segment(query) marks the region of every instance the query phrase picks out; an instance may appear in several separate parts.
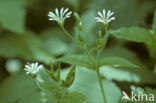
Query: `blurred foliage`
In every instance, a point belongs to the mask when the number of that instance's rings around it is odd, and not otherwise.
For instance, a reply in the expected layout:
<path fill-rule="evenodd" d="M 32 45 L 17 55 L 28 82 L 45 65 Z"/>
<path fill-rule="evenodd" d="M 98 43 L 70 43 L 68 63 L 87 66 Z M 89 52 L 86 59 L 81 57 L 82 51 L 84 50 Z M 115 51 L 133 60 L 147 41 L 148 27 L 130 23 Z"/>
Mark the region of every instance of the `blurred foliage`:
<path fill-rule="evenodd" d="M 0 0 L 0 14 L 1 12 L 0 18 L 0 22 L 2 26 L 2 28 L 6 29 L 7 30 L 15 32 L 19 34 L 23 33 L 25 29 L 25 16 L 26 12 L 25 7 L 25 1 L 23 0 L 16 0 L 12 1 L 6 0 Z"/>
<path fill-rule="evenodd" d="M 35 35 L 31 32 L 30 31 L 26 31 L 24 34 L 20 35 L 13 34 L 11 33 L 7 33 L 3 35 L 0 39 L 0 47 L 1 45 L 0 51 L 0 55 L 7 58 L 12 58 L 17 57 L 24 58 L 26 60 L 30 60 L 34 61 L 37 60 L 47 63 L 49 63 L 49 60 L 54 58 L 52 56 L 52 55 L 45 50 L 43 49 L 43 45 L 40 39 Z"/>
<path fill-rule="evenodd" d="M 41 94 L 41 90 L 39 89 L 34 81 L 23 73 L 23 69 L 14 75 L 7 70 L 6 66 L 5 66 L 8 60 L 16 59 L 21 62 L 22 67 L 25 62 L 30 62 L 37 61 L 47 65 L 51 59 L 56 65 L 58 61 L 65 62 L 60 66 L 65 69 L 61 70 L 62 78 L 64 78 L 69 70 L 69 64 L 76 64 L 84 67 L 77 67 L 75 80 L 73 85 L 68 89 L 74 93 L 68 95 L 67 98 L 61 101 L 65 103 L 74 103 L 68 98 L 73 98 L 72 96 L 78 95 L 78 97 L 73 99 L 76 101 L 85 96 L 81 95 L 83 94 L 87 97 L 82 99 L 82 101 L 88 99 L 89 103 L 103 103 L 100 89 L 97 78 L 94 72 L 84 68 L 93 69 L 92 65 L 83 54 L 82 50 L 80 49 L 72 42 L 67 38 L 55 22 L 48 21 L 47 13 L 51 10 L 53 11 L 56 8 L 67 7 L 74 11 L 79 12 L 83 26 L 82 32 L 85 40 L 89 45 L 93 46 L 95 42 L 95 38 L 97 38 L 98 30 L 104 31 L 102 25 L 95 23 L 94 17 L 97 16 L 97 12 L 103 9 L 115 11 L 116 20 L 110 25 L 111 31 L 111 35 L 109 39 L 108 44 L 101 56 L 105 56 L 105 58 L 101 58 L 101 74 L 103 78 L 103 83 L 108 103 L 119 103 L 122 96 L 122 92 L 126 87 L 126 91 L 130 92 L 130 85 L 134 84 L 144 89 L 148 93 L 152 93 L 156 94 L 155 87 L 156 89 L 156 72 L 153 71 L 156 64 L 156 0 L 12 0 L 0 0 L 0 103 L 37 103 L 42 102 L 43 99 Z M 74 36 L 78 35 L 77 23 L 73 16 L 70 19 L 66 20 L 65 28 Z M 47 97 L 47 103 L 57 103 L 56 101 Z M 137 69 L 136 65 L 141 67 Z M 118 66 L 111 67 L 115 65 Z"/>
<path fill-rule="evenodd" d="M 0 87 L 1 94 L 0 95 L 0 100 L 5 103 L 17 103 L 15 102 L 21 103 L 25 103 L 29 102 L 32 103 L 36 103 L 41 102 L 42 98 L 41 92 L 38 88 L 36 84 L 33 79 L 29 78 L 26 77 L 25 73 L 21 72 L 20 71 L 19 75 L 12 77 L 6 79 L 5 82 L 2 83 Z M 53 101 L 49 101 L 51 102 L 47 102 L 49 103 L 53 102 L 56 103 Z"/>

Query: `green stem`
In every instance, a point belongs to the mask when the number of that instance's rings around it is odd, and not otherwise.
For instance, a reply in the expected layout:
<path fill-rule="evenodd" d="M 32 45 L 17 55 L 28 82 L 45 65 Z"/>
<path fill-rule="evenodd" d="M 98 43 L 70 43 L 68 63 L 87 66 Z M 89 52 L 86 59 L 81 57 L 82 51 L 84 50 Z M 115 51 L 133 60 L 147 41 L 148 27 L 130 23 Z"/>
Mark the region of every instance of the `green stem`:
<path fill-rule="evenodd" d="M 60 25 L 60 26 L 65 33 L 71 40 L 75 41 L 75 40 L 68 32 L 64 27 L 65 26 Z"/>
<path fill-rule="evenodd" d="M 97 55 L 97 67 L 99 67 L 99 58 L 100 52 L 98 50 Z"/>
<path fill-rule="evenodd" d="M 94 64 L 94 61 L 88 50 L 86 46 L 83 47 L 87 55 L 92 63 Z"/>
<path fill-rule="evenodd" d="M 96 70 L 98 78 L 101 90 L 103 97 L 104 103 L 108 103 L 107 102 L 104 90 L 101 77 L 100 76 L 99 69 L 97 69 L 97 72 Z"/>
<path fill-rule="evenodd" d="M 104 102 L 105 103 L 107 103 L 107 100 L 105 95 L 104 88 L 102 82 L 102 81 L 99 71 L 100 71 L 99 64 L 99 59 L 100 51 L 97 51 L 97 60 L 96 71 L 98 78 L 98 79 L 100 86 L 103 98 Z M 105 48 L 109 35 L 108 26 L 105 26 L 105 34 L 103 40 L 103 50 Z"/>
<path fill-rule="evenodd" d="M 75 40 L 68 32 L 64 27 L 63 25 L 59 24 L 59 25 L 65 33 L 71 40 L 75 41 Z M 94 63 L 94 62 L 86 46 L 84 46 L 84 49 L 85 51 L 92 63 Z"/>
<path fill-rule="evenodd" d="M 103 48 L 105 48 L 109 35 L 109 32 L 106 26 L 105 29 L 105 33 L 103 41 L 104 41 L 103 44 Z"/>

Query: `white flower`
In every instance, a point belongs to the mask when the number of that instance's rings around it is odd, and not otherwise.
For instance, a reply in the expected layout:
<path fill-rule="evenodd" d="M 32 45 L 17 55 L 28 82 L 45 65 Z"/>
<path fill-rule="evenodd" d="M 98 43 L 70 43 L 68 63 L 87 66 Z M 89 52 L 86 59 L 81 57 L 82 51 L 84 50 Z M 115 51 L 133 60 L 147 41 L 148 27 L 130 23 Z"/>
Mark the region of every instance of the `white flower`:
<path fill-rule="evenodd" d="M 67 18 L 69 18 L 72 13 L 73 12 L 68 12 L 68 10 L 70 9 L 66 8 L 67 9 L 61 8 L 60 13 L 59 11 L 56 7 L 55 12 L 56 13 L 52 12 L 49 12 L 48 15 L 50 17 L 49 20 L 53 20 L 59 23 L 60 24 L 64 24 L 64 20 Z"/>
<path fill-rule="evenodd" d="M 33 63 L 25 65 L 24 71 L 25 69 L 26 73 L 27 74 L 31 73 L 33 75 L 38 73 L 40 69 L 43 69 L 45 67 L 42 65 L 38 65 L 38 63 Z"/>
<path fill-rule="evenodd" d="M 98 15 L 101 17 L 95 17 L 95 18 L 97 22 L 101 22 L 105 24 L 107 24 L 113 20 L 115 20 L 115 17 L 110 17 L 115 13 L 110 11 L 110 9 L 107 13 L 104 8 L 101 14 L 101 12 L 98 12 Z"/>

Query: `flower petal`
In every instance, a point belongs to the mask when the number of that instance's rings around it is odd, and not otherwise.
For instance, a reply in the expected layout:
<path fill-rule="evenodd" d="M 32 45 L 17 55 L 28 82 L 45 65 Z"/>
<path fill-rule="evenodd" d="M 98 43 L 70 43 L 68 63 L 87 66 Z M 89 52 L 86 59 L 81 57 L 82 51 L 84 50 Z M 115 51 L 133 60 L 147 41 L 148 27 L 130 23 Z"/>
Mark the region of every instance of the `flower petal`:
<path fill-rule="evenodd" d="M 57 17 L 59 17 L 59 12 L 57 8 L 56 7 L 55 12 Z"/>
<path fill-rule="evenodd" d="M 111 12 L 108 16 L 107 14 L 108 18 L 109 19 L 114 13 L 115 12 Z"/>
<path fill-rule="evenodd" d="M 53 12 L 49 12 L 48 15 L 49 17 L 56 18 L 56 16 Z"/>
<path fill-rule="evenodd" d="M 65 18 L 71 17 L 69 16 L 73 13 L 71 12 L 70 12 L 66 14 Z"/>
<path fill-rule="evenodd" d="M 69 9 L 70 8 L 66 8 L 63 13 L 63 17 L 64 15 Z"/>
<path fill-rule="evenodd" d="M 56 19 L 50 18 L 47 20 L 54 20 Z"/>
<path fill-rule="evenodd" d="M 35 64 L 33 62 L 31 65 L 31 68 L 34 68 Z"/>
<path fill-rule="evenodd" d="M 37 68 L 38 64 L 37 61 L 34 66 L 34 68 Z"/>
<path fill-rule="evenodd" d="M 39 65 L 38 68 L 39 69 L 45 68 L 42 66 L 44 65 Z"/>
<path fill-rule="evenodd" d="M 115 20 L 115 17 L 112 17 L 107 21 L 110 22 L 113 20 Z"/>
<path fill-rule="evenodd" d="M 26 72 L 26 74 L 29 74 L 31 72 Z"/>
<path fill-rule="evenodd" d="M 27 65 L 25 65 L 25 68 L 30 69 L 31 69 L 31 67 Z"/>
<path fill-rule="evenodd" d="M 60 17 L 63 17 L 63 12 L 64 8 L 61 8 L 60 13 Z"/>
<path fill-rule="evenodd" d="M 106 16 L 106 12 L 104 8 L 103 10 L 103 16 L 105 19 Z"/>
<path fill-rule="evenodd" d="M 98 12 L 98 15 L 102 18 L 104 18 L 102 14 L 100 13 L 102 12 Z"/>

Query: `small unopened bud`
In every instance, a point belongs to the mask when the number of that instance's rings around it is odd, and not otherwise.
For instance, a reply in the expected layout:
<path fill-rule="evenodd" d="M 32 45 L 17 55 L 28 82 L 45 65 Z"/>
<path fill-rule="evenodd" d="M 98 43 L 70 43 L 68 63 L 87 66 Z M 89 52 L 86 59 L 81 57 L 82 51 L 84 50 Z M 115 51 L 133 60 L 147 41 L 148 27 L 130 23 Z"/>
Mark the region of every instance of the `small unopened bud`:
<path fill-rule="evenodd" d="M 82 31 L 82 22 L 79 22 L 79 30 Z"/>
<path fill-rule="evenodd" d="M 52 79 L 56 81 L 57 81 L 57 80 L 55 75 L 54 66 L 51 60 L 50 63 L 50 72 L 49 72 Z"/>
<path fill-rule="evenodd" d="M 80 17 L 78 13 L 76 12 L 74 12 L 74 17 L 75 17 L 77 22 L 80 22 Z"/>
<path fill-rule="evenodd" d="M 84 42 L 84 39 L 83 38 L 79 33 L 78 36 L 79 41 Z"/>
<path fill-rule="evenodd" d="M 99 39 L 102 39 L 102 32 L 100 30 L 98 35 L 99 37 Z"/>
<path fill-rule="evenodd" d="M 80 43 L 81 46 L 84 46 L 84 41 L 83 37 L 79 34 L 78 35 L 78 39 Z"/>

